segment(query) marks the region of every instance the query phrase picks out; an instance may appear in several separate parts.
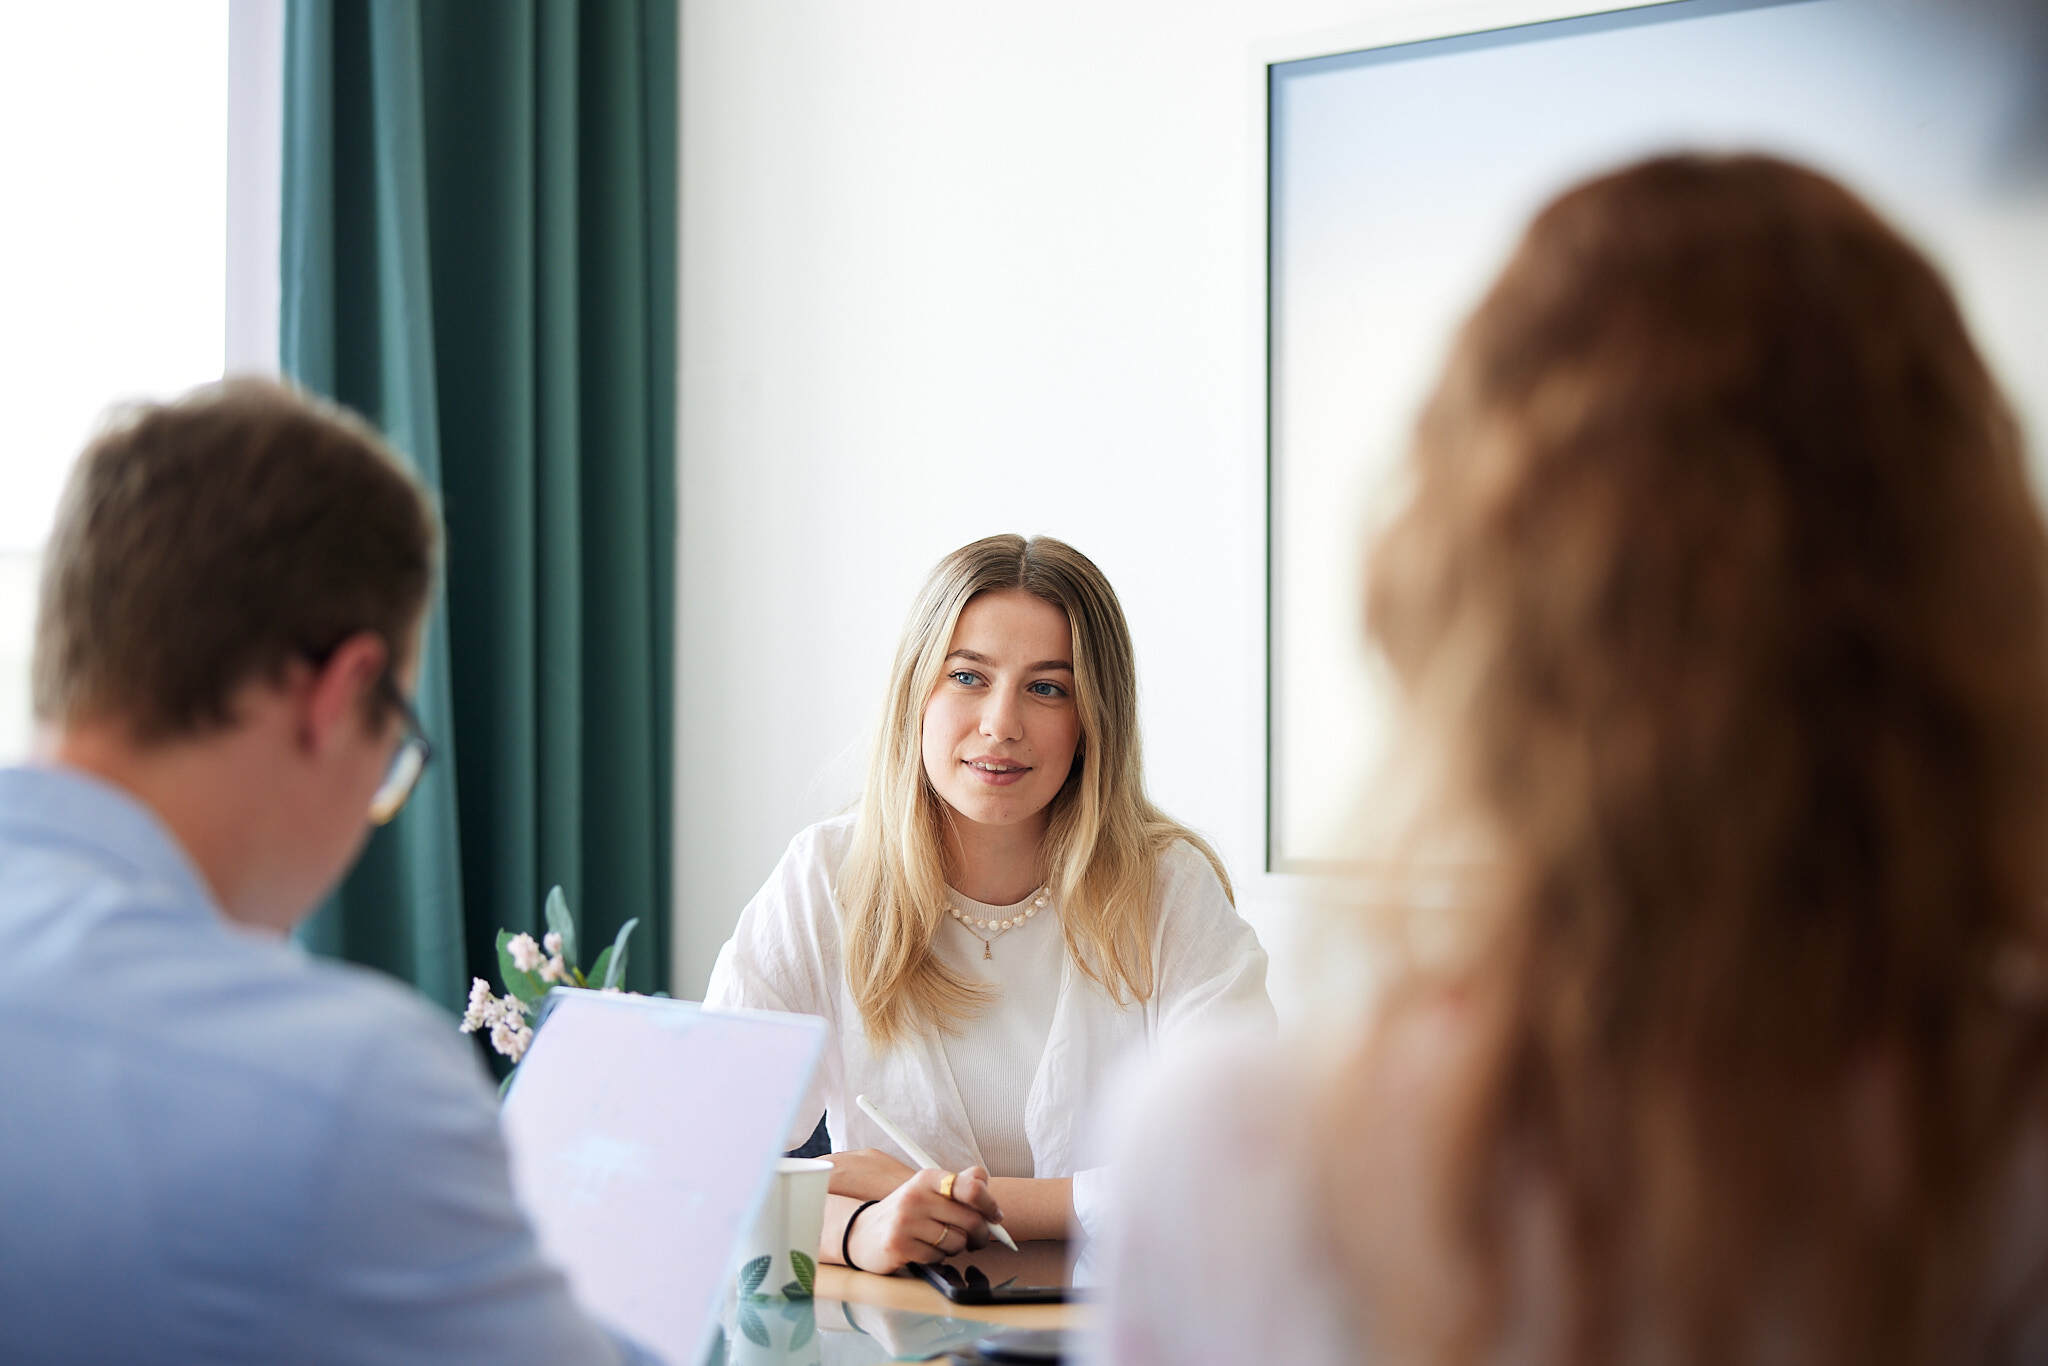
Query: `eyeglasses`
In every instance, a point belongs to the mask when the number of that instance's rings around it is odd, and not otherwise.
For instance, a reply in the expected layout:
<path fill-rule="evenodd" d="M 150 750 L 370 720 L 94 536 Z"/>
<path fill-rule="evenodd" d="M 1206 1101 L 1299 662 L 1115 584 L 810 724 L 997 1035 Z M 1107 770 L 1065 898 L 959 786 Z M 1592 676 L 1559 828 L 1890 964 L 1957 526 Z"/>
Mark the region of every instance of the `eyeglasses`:
<path fill-rule="evenodd" d="M 383 826 L 393 819 L 408 801 L 433 754 L 433 749 L 412 706 L 402 694 L 389 671 L 379 676 L 378 689 L 383 698 L 397 708 L 406 723 L 407 733 L 392 758 L 383 780 L 371 799 L 368 816 L 373 825 Z"/>

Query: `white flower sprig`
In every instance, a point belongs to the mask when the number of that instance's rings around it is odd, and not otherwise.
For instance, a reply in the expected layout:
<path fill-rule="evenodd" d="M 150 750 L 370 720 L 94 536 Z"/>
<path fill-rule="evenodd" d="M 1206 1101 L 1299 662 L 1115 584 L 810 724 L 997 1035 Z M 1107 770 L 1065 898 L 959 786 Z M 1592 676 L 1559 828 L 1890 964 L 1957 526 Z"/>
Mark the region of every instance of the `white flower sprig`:
<path fill-rule="evenodd" d="M 487 1029 L 494 1049 L 516 1063 L 521 1059 L 532 1038 L 532 1028 L 526 1021 L 527 1006 L 511 994 L 500 997 L 493 994 L 488 983 L 483 978 L 474 978 L 467 1008 L 462 1019 L 461 1030 L 467 1034 Z"/>
<path fill-rule="evenodd" d="M 487 1032 L 494 1050 L 517 1064 L 534 1038 L 533 1018 L 541 999 L 552 986 L 593 987 L 618 992 L 626 961 L 628 941 L 638 919 L 628 921 L 594 963 L 588 978 L 577 968 L 575 924 L 560 887 L 554 887 L 545 901 L 545 917 L 550 928 L 538 943 L 531 934 L 500 931 L 497 943 L 500 974 L 508 991 L 500 997 L 483 978 L 473 979 L 469 1000 L 461 1022 L 462 1033 Z"/>
<path fill-rule="evenodd" d="M 541 944 L 537 944 L 530 934 L 522 933 L 510 938 L 504 945 L 518 971 L 533 974 L 546 984 L 581 984 L 580 974 L 572 974 L 563 954 L 564 938 L 559 932 L 549 930 Z"/>

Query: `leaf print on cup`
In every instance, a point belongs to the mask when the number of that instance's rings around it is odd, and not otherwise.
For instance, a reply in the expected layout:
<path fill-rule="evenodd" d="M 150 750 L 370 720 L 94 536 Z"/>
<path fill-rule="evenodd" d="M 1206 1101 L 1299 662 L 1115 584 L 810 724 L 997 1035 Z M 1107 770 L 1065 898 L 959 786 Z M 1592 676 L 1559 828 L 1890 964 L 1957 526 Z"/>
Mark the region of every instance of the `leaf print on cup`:
<path fill-rule="evenodd" d="M 740 1296 L 750 1298 L 755 1296 L 767 1274 L 771 1260 L 770 1254 L 763 1254 L 748 1261 L 740 1271 Z"/>

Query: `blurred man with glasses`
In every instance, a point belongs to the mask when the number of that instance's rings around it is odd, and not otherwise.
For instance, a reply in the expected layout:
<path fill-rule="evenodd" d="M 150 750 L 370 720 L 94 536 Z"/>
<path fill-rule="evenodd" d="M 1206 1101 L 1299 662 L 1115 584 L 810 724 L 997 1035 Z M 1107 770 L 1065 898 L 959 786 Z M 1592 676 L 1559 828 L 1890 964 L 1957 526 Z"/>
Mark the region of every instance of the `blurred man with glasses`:
<path fill-rule="evenodd" d="M 414 477 L 361 421 L 273 383 L 243 379 L 121 414 L 84 451 L 67 487 L 44 565 L 32 674 L 41 750 L 34 764 L 0 771 L 0 1096 L 0 1361 L 609 1362 L 633 1353 L 583 1316 L 514 1203 L 490 1085 L 453 1023 L 394 981 L 302 954 L 286 937 L 346 872 L 374 824 L 393 818 L 425 771 L 432 750 L 410 702 L 440 535 L 431 502 Z"/>

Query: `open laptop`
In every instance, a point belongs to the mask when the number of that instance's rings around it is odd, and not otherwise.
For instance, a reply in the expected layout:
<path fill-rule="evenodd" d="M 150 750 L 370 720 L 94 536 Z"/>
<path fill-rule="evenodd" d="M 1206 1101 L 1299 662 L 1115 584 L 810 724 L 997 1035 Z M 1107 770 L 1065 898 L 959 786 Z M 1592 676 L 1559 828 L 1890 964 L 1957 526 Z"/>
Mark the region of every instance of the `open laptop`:
<path fill-rule="evenodd" d="M 501 1116 L 516 1192 L 535 1225 L 543 1252 L 564 1270 L 577 1296 L 593 1313 L 677 1366 L 692 1366 L 705 1355 L 741 1233 L 763 1195 L 822 1046 L 825 1025 L 813 1017 L 765 1012 L 711 1011 L 684 1001 L 558 988 L 548 996 L 539 1027 L 507 1093 Z"/>

